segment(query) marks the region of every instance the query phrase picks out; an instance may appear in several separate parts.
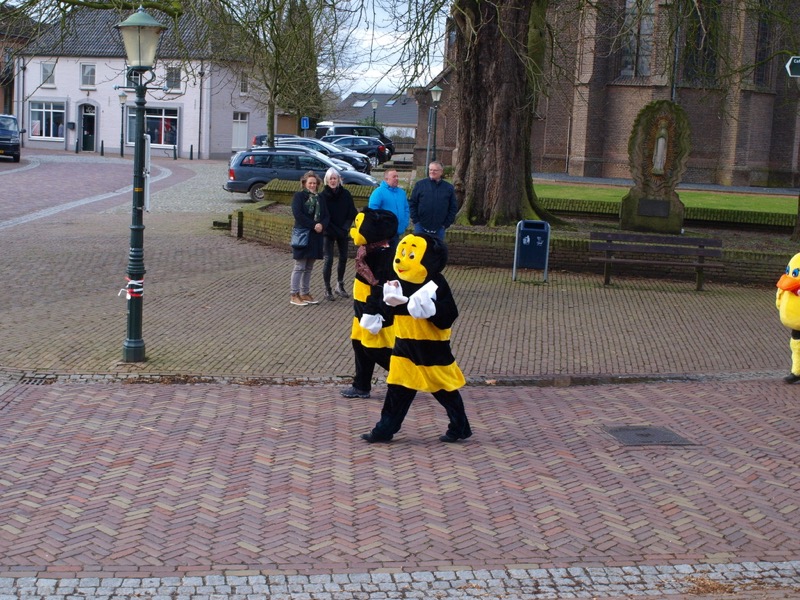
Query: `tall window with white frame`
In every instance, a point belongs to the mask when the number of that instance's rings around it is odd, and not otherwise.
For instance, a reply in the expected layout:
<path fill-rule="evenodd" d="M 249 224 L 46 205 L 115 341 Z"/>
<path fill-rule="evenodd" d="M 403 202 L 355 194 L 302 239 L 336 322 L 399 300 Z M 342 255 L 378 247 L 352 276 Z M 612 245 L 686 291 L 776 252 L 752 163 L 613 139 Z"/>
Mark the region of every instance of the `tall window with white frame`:
<path fill-rule="evenodd" d="M 180 67 L 166 67 L 166 79 L 165 84 L 167 89 L 171 92 L 180 92 L 182 88 L 182 72 Z"/>
<path fill-rule="evenodd" d="M 85 64 L 81 64 L 81 77 L 80 88 L 95 88 L 96 84 L 96 64 Z"/>
<path fill-rule="evenodd" d="M 651 73 L 651 60 L 653 48 L 654 16 L 654 0 L 625 0 L 625 13 L 623 22 L 620 77 L 648 77 Z"/>
<path fill-rule="evenodd" d="M 44 87 L 55 87 L 56 84 L 55 79 L 55 63 L 43 62 L 41 65 L 41 85 Z"/>

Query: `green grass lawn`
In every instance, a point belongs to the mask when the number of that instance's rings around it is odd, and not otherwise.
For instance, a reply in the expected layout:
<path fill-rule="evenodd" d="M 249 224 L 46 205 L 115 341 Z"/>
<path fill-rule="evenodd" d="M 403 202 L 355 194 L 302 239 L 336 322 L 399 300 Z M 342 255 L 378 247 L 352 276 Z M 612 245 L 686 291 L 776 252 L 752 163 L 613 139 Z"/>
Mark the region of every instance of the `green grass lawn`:
<path fill-rule="evenodd" d="M 796 196 L 763 195 L 690 190 L 681 190 L 678 195 L 686 207 L 696 207 L 764 212 L 783 214 L 797 214 L 798 208 L 798 201 Z M 538 196 L 544 197 L 615 202 L 619 202 L 628 191 L 628 187 L 610 186 L 555 184 L 550 183 L 535 183 L 534 188 Z"/>

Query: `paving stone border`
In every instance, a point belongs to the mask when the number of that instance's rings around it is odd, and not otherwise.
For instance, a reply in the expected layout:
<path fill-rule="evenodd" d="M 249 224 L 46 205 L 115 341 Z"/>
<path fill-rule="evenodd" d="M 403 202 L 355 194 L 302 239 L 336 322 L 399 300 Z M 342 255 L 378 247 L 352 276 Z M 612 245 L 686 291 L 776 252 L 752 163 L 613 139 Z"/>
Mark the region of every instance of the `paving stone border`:
<path fill-rule="evenodd" d="M 185 576 L 138 578 L 104 577 L 54 578 L 38 577 L 0 578 L 0 600 L 55 600 L 145 598 L 153 600 L 343 600 L 462 598 L 492 598 L 510 600 L 552 600 L 620 596 L 631 597 L 713 593 L 725 595 L 767 590 L 800 593 L 800 561 L 715 564 L 711 565 L 669 565 L 610 567 L 579 567 L 546 569 L 528 568 L 496 570 L 490 569 L 435 571 L 313 574 L 260 574 Z"/>

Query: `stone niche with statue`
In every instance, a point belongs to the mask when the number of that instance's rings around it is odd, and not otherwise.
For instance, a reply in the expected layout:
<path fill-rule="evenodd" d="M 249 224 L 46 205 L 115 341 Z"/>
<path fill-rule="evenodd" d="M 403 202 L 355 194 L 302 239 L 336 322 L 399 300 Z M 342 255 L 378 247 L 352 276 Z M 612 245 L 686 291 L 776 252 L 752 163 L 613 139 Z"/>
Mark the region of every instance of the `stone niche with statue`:
<path fill-rule="evenodd" d="M 649 103 L 639 113 L 634 123 L 628 147 L 630 167 L 634 185 L 622 200 L 620 210 L 620 228 L 626 230 L 680 234 L 683 228 L 684 206 L 675 190 L 685 172 L 690 148 L 690 127 L 685 111 L 678 105 L 666 99 Z"/>

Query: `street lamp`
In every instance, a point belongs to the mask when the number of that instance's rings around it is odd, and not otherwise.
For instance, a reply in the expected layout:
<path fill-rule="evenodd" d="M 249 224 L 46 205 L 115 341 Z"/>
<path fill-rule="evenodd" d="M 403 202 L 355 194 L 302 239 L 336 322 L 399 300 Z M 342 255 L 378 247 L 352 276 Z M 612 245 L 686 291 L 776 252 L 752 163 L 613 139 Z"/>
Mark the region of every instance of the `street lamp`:
<path fill-rule="evenodd" d="M 430 92 L 433 103 L 433 123 L 432 127 L 433 131 L 432 154 L 431 161 L 436 161 L 436 145 L 437 123 L 438 112 L 439 104 L 443 90 L 438 85 L 431 88 Z"/>
<path fill-rule="evenodd" d="M 133 81 L 136 97 L 133 178 L 132 221 L 130 229 L 130 247 L 126 280 L 127 310 L 127 337 L 123 344 L 123 362 L 143 362 L 145 358 L 145 346 L 142 336 L 142 316 L 144 268 L 143 248 L 144 172 L 144 124 L 147 84 L 152 82 L 155 76 L 152 72 L 160 36 L 166 28 L 139 7 L 138 11 L 116 26 L 122 38 L 127 58 L 127 79 Z M 149 71 L 151 77 L 145 82 L 145 75 Z"/>
<path fill-rule="evenodd" d="M 373 98 L 371 101 L 371 104 L 373 112 L 373 116 L 372 123 L 373 127 L 376 126 L 376 110 L 378 106 L 378 100 Z"/>
<path fill-rule="evenodd" d="M 121 111 L 121 117 L 120 140 L 120 157 L 124 157 L 124 117 L 125 109 L 127 101 L 127 95 L 124 91 L 120 91 L 119 95 L 119 99 Z"/>

